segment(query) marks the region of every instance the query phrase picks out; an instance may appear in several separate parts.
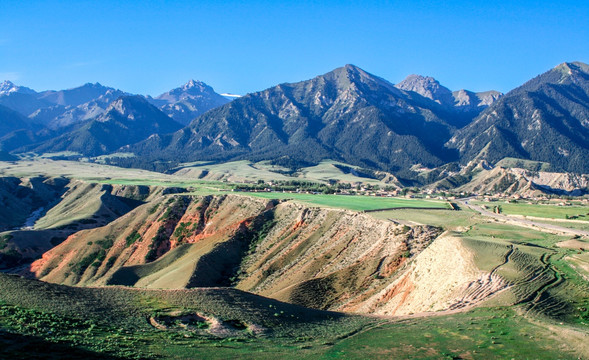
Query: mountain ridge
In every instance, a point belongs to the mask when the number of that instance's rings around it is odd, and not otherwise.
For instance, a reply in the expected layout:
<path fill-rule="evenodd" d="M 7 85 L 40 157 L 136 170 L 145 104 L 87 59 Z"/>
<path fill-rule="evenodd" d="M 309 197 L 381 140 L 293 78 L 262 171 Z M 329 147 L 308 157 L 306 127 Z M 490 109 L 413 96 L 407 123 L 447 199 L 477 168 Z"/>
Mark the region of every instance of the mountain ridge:
<path fill-rule="evenodd" d="M 196 81 L 192 79 L 183 85 L 162 94 L 154 98 L 147 96 L 146 99 L 176 121 L 186 126 L 196 117 L 211 109 L 225 104 L 230 101 L 225 97 L 215 92 L 212 87 L 201 81 Z"/>
<path fill-rule="evenodd" d="M 114 151 L 124 145 L 140 141 L 158 132 L 171 132 L 181 128 L 181 124 L 177 123 L 148 102 L 141 96 L 123 96 L 112 102 L 104 113 L 94 118 L 75 125 L 71 131 L 29 148 L 30 151 L 39 152 L 49 152 L 72 151 L 88 156 L 94 156 L 106 154 Z"/>
<path fill-rule="evenodd" d="M 461 129 L 448 141 L 447 146 L 459 150 L 462 163 L 478 159 L 484 159 L 494 164 L 506 157 L 511 157 L 551 163 L 557 170 L 585 173 L 589 171 L 589 129 L 589 66 L 578 63 L 563 63 L 548 71 L 530 80 L 519 87 L 509 92 L 474 119 L 472 123 Z"/>
<path fill-rule="evenodd" d="M 475 92 L 465 90 L 451 91 L 432 77 L 412 75 L 395 85 L 352 64 L 348 64 L 308 80 L 282 84 L 242 96 L 231 101 L 214 92 L 213 88 L 202 82 L 193 80 L 156 97 L 143 97 L 146 101 L 186 126 L 172 133 L 151 128 L 150 135 L 132 136 L 126 141 L 114 141 L 112 146 L 88 146 L 92 153 L 84 154 L 84 146 L 70 144 L 81 134 L 80 129 L 92 122 L 111 123 L 103 116 L 120 97 L 129 94 L 95 83 L 61 91 L 33 92 L 7 82 L 3 83 L 0 105 L 30 110 L 37 105 L 42 107 L 29 115 L 31 127 L 16 130 L 0 139 L 3 149 L 14 153 L 34 149 L 41 151 L 73 151 L 85 155 L 122 151 L 135 153 L 137 161 L 125 159 L 125 166 L 143 166 L 149 162 L 224 161 L 245 160 L 258 161 L 267 160 L 296 168 L 329 159 L 367 168 L 395 173 L 407 184 L 436 181 L 451 168 L 482 160 L 493 166 L 505 157 L 550 163 L 555 171 L 588 173 L 589 139 L 589 65 L 579 62 L 564 62 L 503 95 L 497 91 Z M 88 89 L 102 95 L 80 105 L 74 105 L 91 97 L 90 93 L 78 95 Z M 133 114 L 128 113 L 121 128 L 134 127 Z M 218 101 L 208 109 L 194 104 L 211 100 Z M 424 178 L 417 169 L 438 169 Z M 161 120 L 161 114 L 145 110 Z M 81 136 L 96 144 L 96 138 Z M 128 129 L 120 131 L 128 137 Z M 123 147 L 115 149 L 115 142 Z"/>
<path fill-rule="evenodd" d="M 152 156 L 155 152 L 173 154 L 191 154 L 195 158 L 224 160 L 235 159 L 271 159 L 286 157 L 310 161 L 330 158 L 358 165 L 399 169 L 415 160 L 431 165 L 442 165 L 441 157 L 448 156 L 441 147 L 434 150 L 440 136 L 449 138 L 451 125 L 445 120 L 451 118 L 445 109 L 429 99 L 395 88 L 392 83 L 349 64 L 312 79 L 295 83 L 284 83 L 262 91 L 245 95 L 196 118 L 190 125 L 174 134 L 157 137 L 131 147 L 126 150 Z M 376 143 L 368 148 L 361 146 L 372 142 Z M 398 144 L 392 149 L 393 137 Z M 388 159 L 400 159 L 391 163 Z"/>

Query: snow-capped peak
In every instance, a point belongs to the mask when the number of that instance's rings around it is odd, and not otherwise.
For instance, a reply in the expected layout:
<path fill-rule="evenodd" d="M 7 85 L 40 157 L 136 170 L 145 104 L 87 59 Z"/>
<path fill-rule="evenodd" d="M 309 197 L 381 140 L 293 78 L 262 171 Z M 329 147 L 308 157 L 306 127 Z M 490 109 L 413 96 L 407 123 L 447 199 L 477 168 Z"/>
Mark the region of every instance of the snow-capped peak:
<path fill-rule="evenodd" d="M 6 95 L 10 93 L 17 92 L 28 94 L 36 93 L 35 92 L 35 91 L 26 87 L 17 86 L 17 85 L 8 80 L 6 80 L 1 83 L 0 84 L 0 96 L 2 95 Z"/>

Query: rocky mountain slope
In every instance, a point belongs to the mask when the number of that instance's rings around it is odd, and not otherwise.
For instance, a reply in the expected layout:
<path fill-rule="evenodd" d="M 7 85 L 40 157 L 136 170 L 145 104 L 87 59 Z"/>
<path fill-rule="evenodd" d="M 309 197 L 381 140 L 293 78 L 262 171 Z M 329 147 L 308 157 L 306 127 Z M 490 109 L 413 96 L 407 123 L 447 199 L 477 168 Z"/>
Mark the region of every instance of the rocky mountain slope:
<path fill-rule="evenodd" d="M 112 110 L 120 91 L 91 83 L 71 90 L 37 92 L 6 82 L 1 87 L 0 104 L 30 118 L 25 119 L 7 111 L 1 113 L 0 151 L 16 153 L 34 151 L 39 153 L 68 151 L 79 156 L 93 156 L 123 151 L 134 153 L 134 157 L 114 158 L 113 163 L 121 166 L 152 168 L 156 162 L 159 170 L 169 169 L 182 162 L 203 161 L 225 162 L 237 160 L 264 161 L 293 170 L 314 165 L 328 159 L 393 174 L 404 186 L 421 186 L 447 179 L 445 187 L 452 185 L 460 186 L 470 179 L 468 164 L 484 161 L 491 167 L 508 158 L 546 163 L 550 171 L 588 173 L 589 137 L 589 65 L 576 62 L 562 64 L 502 96 L 494 91 L 475 93 L 467 90 L 451 91 L 432 78 L 413 75 L 394 85 L 355 66 L 348 65 L 306 81 L 281 85 L 240 97 L 229 103 L 203 82 L 193 81 L 154 98 L 147 97 L 153 108 L 137 100 L 134 105 L 146 113 L 141 126 L 123 115 L 114 118 Z M 200 114 L 184 128 L 165 120 L 155 107 L 184 124 Z"/>
<path fill-rule="evenodd" d="M 493 165 L 505 157 L 525 159 L 550 163 L 557 170 L 584 173 L 589 172 L 589 111 L 589 66 L 578 62 L 561 64 L 508 93 L 489 107 L 470 124 L 456 133 L 447 143 L 448 147 L 458 149 L 463 163 L 476 159 L 486 160 Z"/>
<path fill-rule="evenodd" d="M 122 91 L 96 84 L 87 84 L 79 88 L 51 93 L 43 99 L 52 98 L 56 104 L 50 107 L 39 109 L 28 116 L 39 123 L 45 124 L 48 128 L 55 130 L 96 117 L 104 113 L 112 102 L 120 97 L 131 95 Z M 85 92 L 81 91 L 83 87 Z"/>
<path fill-rule="evenodd" d="M 212 87 L 200 81 L 191 80 L 179 88 L 173 89 L 154 98 L 148 96 L 146 99 L 176 121 L 183 125 L 187 125 L 196 117 L 211 109 L 225 104 L 231 101 L 215 92 Z"/>
<path fill-rule="evenodd" d="M 4 106 L 0 105 L 0 139 L 11 133 L 18 130 L 30 130 L 33 126 L 30 121 L 20 114 Z"/>
<path fill-rule="evenodd" d="M 0 84 L 0 104 L 9 108 L 31 119 L 33 123 L 42 125 L 52 130 L 57 130 L 96 117 L 105 113 L 112 102 L 123 96 L 128 96 L 132 94 L 96 83 L 88 83 L 78 87 L 64 90 L 51 90 L 39 92 L 6 81 Z M 177 121 L 185 125 L 197 116 L 214 107 L 227 103 L 229 100 L 218 94 L 209 86 L 202 82 L 192 80 L 183 86 L 163 94 L 154 99 L 149 96 L 145 98 Z"/>
<path fill-rule="evenodd" d="M 73 124 L 102 114 L 111 102 L 117 98 L 128 94 L 119 90 L 104 86 L 98 83 L 93 84 L 89 83 L 75 88 L 56 91 L 50 90 L 37 93 L 33 90 L 4 82 L 4 87 L 10 89 L 0 92 L 0 104 L 12 109 L 29 118 L 35 123 L 54 129 Z"/>
<path fill-rule="evenodd" d="M 128 149 L 140 155 L 158 157 L 181 157 L 186 160 L 197 159 L 229 160 L 246 158 L 254 160 L 287 157 L 298 161 L 315 162 L 328 158 L 344 161 L 351 164 L 389 170 L 405 169 L 415 163 L 436 166 L 454 159 L 454 153 L 444 150 L 442 143 L 452 134 L 451 115 L 438 104 L 413 92 L 406 92 L 398 89 L 388 82 L 352 65 L 348 65 L 310 80 L 292 84 L 282 84 L 264 91 L 246 95 L 197 118 L 186 128 L 171 135 L 154 137 Z"/>
<path fill-rule="evenodd" d="M 36 92 L 35 91 L 29 88 L 21 86 L 18 86 L 11 82 L 11 81 L 6 80 L 1 83 L 0 84 L 0 96 L 4 96 L 13 93 L 29 94 L 33 94 Z"/>
<path fill-rule="evenodd" d="M 62 178 L 48 178 L 40 177 L 28 178 L 4 177 L 0 183 L 0 225 L 0 269 L 10 268 L 36 259 L 77 231 L 103 226 L 125 214 L 157 194 L 161 194 L 163 189 L 155 187 L 96 184 Z"/>
<path fill-rule="evenodd" d="M 149 103 L 144 98 L 137 96 L 122 97 L 111 103 L 105 113 L 95 118 L 74 126 L 73 130 L 27 149 L 40 153 L 51 152 L 68 151 L 90 156 L 95 156 L 113 152 L 125 145 L 132 144 L 145 139 L 151 135 L 169 133 L 179 129 L 181 125 L 173 120 Z"/>
<path fill-rule="evenodd" d="M 432 77 L 412 74 L 394 86 L 400 89 L 415 92 L 440 104 L 458 111 L 470 113 L 474 112 L 478 113 L 486 108 L 503 95 L 499 92 L 495 91 L 489 91 L 477 93 L 463 89 L 453 92 L 439 83 L 440 82 Z"/>

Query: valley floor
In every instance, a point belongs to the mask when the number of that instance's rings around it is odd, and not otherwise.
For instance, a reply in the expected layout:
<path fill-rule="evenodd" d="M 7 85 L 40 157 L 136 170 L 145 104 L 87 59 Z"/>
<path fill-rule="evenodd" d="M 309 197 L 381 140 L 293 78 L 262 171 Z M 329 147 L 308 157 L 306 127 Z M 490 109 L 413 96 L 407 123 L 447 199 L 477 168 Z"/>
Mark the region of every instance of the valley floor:
<path fill-rule="evenodd" d="M 140 180 L 133 180 L 134 170 L 116 169 L 124 179 L 106 178 L 107 170 L 83 164 L 82 180 L 30 179 L 44 171 L 58 172 L 57 163 L 48 162 L 45 170 L 28 171 L 23 165 L 4 170 L 27 179 L 10 181 L 7 186 L 20 186 L 17 191 L 1 193 L 8 199 L 13 192 L 22 194 L 22 207 L 38 212 L 40 200 L 47 206 L 29 229 L 18 228 L 0 233 L 0 249 L 6 262 L 5 271 L 25 274 L 28 278 L 0 273 L 0 358 L 216 359 L 220 358 L 269 359 L 283 358 L 328 359 L 452 358 L 457 359 L 589 359 L 589 235 L 582 220 L 572 221 L 567 217 L 589 214 L 589 206 L 570 207 L 511 205 L 504 214 L 495 214 L 471 199 L 456 200 L 457 211 L 447 202 L 417 199 L 277 193 L 227 194 L 225 183 L 185 179 L 145 172 Z M 0 215 L 15 223 L 29 219 L 31 214 L 16 211 Z M 29 266 L 16 249 L 36 262 Z M 523 218 L 532 207 L 535 212 Z"/>

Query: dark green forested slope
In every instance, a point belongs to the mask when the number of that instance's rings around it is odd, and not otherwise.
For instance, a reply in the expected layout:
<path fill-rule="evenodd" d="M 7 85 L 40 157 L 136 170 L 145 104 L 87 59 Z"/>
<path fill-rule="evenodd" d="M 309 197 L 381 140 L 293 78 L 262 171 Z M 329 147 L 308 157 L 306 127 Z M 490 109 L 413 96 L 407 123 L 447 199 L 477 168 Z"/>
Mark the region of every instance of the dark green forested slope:
<path fill-rule="evenodd" d="M 462 163 L 478 158 L 494 163 L 506 157 L 512 157 L 547 162 L 551 163 L 556 170 L 587 173 L 589 169 L 589 107 L 589 66 L 580 62 L 564 63 L 516 88 L 497 101 L 482 113 L 469 125 L 457 132 L 448 143 L 448 147 L 459 150 Z"/>

